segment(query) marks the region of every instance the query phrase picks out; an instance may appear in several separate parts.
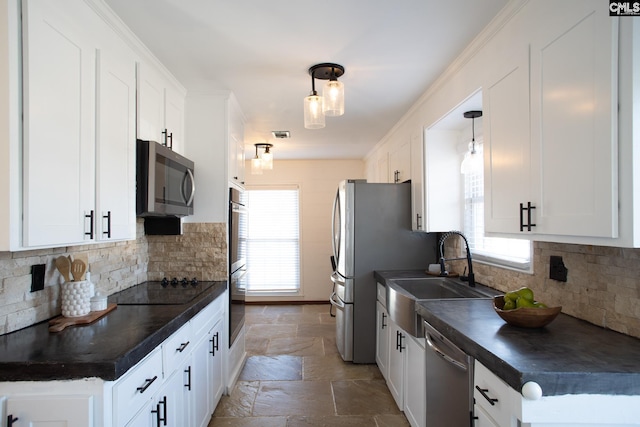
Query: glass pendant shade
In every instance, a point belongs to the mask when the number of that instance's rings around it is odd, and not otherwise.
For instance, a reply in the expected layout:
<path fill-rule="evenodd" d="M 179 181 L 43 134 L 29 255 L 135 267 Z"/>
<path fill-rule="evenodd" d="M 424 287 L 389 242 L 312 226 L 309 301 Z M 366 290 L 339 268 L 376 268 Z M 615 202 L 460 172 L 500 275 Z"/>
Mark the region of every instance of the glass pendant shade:
<path fill-rule="evenodd" d="M 325 117 L 322 111 L 322 106 L 323 104 L 322 97 L 316 94 L 312 94 L 304 98 L 304 124 L 305 128 L 310 129 L 319 129 L 325 127 Z"/>
<path fill-rule="evenodd" d="M 475 142 L 469 142 L 469 151 L 466 152 L 463 160 L 461 166 L 460 172 L 465 175 L 468 174 L 478 173 L 482 171 L 483 165 L 483 160 L 482 153 L 476 150 Z"/>
<path fill-rule="evenodd" d="M 258 157 L 251 159 L 251 174 L 254 175 L 262 175 L 263 173 L 262 168 L 263 170 L 262 164 L 262 160 Z"/>
<path fill-rule="evenodd" d="M 340 82 L 336 80 L 330 80 L 325 83 L 323 90 L 323 113 L 327 116 L 340 116 L 344 114 L 344 85 Z"/>
<path fill-rule="evenodd" d="M 273 168 L 273 154 L 269 151 L 269 147 L 266 147 L 266 151 L 263 153 L 261 157 L 262 169 L 267 170 L 272 170 Z"/>

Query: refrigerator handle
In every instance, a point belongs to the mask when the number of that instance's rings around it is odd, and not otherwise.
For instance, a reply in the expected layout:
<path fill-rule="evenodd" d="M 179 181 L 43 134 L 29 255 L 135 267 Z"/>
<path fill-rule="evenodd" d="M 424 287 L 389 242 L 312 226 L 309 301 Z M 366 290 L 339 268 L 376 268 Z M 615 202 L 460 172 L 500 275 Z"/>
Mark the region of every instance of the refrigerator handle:
<path fill-rule="evenodd" d="M 334 306 L 341 309 L 345 308 L 345 304 L 341 301 L 340 301 L 335 292 L 333 292 L 330 297 L 330 304 Z"/>
<path fill-rule="evenodd" d="M 338 250 L 340 249 L 336 247 L 336 229 L 335 231 L 336 223 L 336 213 L 341 220 L 341 216 L 340 218 L 341 213 L 339 211 L 340 207 L 339 205 L 340 203 L 339 199 L 340 195 L 340 189 L 338 188 L 335 199 L 334 198 L 332 213 L 333 211 L 332 223 L 331 225 L 332 237 L 331 239 L 332 243 L 333 256 L 336 262 L 338 262 L 339 258 Z M 338 236 L 338 238 L 342 239 L 342 236 Z"/>
<path fill-rule="evenodd" d="M 342 276 L 336 271 L 334 271 L 331 275 L 331 281 L 335 284 L 341 286 L 345 286 L 346 284 L 346 282 Z"/>

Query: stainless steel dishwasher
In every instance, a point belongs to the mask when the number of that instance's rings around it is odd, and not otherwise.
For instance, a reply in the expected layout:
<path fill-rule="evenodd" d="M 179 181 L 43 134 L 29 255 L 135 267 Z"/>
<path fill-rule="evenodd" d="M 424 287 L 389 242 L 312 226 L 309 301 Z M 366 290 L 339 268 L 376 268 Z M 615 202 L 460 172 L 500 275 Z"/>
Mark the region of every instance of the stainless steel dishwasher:
<path fill-rule="evenodd" d="M 428 323 L 423 321 L 426 341 L 426 427 L 433 427 L 445 426 L 450 427 L 467 427 L 472 426 L 473 405 L 472 400 L 473 368 L 473 358 L 465 353 L 446 338 Z"/>

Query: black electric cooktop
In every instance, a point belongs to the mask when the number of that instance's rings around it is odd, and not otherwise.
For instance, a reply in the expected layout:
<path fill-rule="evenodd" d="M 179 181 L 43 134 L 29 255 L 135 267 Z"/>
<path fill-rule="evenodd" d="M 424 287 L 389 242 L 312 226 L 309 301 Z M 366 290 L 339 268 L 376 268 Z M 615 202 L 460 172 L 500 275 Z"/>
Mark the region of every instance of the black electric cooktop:
<path fill-rule="evenodd" d="M 194 279 L 176 279 L 168 280 L 164 279 L 161 281 L 147 281 L 112 295 L 108 297 L 108 302 L 120 305 L 174 305 L 185 304 L 191 301 L 205 291 L 213 286 L 217 282 L 209 281 L 197 281 Z"/>

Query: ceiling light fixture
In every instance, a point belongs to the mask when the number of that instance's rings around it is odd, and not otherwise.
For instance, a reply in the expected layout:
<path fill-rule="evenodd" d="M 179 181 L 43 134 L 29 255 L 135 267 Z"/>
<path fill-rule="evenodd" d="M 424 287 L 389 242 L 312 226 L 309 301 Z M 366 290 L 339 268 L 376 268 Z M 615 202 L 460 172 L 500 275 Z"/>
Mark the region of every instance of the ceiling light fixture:
<path fill-rule="evenodd" d="M 469 150 L 465 154 L 464 158 L 461 165 L 461 173 L 466 175 L 467 174 L 478 172 L 482 170 L 483 166 L 483 161 L 481 153 L 479 153 L 476 147 L 475 134 L 475 118 L 482 117 L 482 111 L 476 110 L 463 112 L 464 118 L 472 118 L 472 139 L 468 146 Z"/>
<path fill-rule="evenodd" d="M 305 97 L 304 102 L 304 120 L 305 128 L 310 129 L 317 129 L 325 127 L 325 116 L 339 116 L 344 114 L 344 84 L 336 80 L 343 75 L 345 71 L 344 67 L 338 64 L 330 63 L 320 63 L 309 68 L 309 73 L 312 79 L 312 90 L 309 96 Z M 328 80 L 323 89 L 323 96 L 319 96 L 315 89 L 315 79 Z"/>
<path fill-rule="evenodd" d="M 273 146 L 273 144 L 267 143 L 255 143 L 256 156 L 251 161 L 251 175 L 259 175 L 263 174 L 263 170 L 273 170 L 273 155 L 270 150 Z M 264 150 L 260 156 L 259 152 L 259 148 Z"/>

